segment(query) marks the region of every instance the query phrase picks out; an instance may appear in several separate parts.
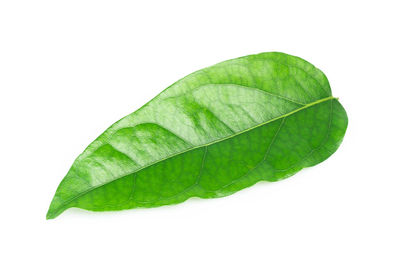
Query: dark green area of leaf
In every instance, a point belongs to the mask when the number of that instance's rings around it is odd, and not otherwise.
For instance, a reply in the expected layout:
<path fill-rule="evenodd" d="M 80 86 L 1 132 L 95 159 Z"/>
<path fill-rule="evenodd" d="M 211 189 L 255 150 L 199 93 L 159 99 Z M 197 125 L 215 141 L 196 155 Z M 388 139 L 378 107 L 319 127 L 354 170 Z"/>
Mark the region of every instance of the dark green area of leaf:
<path fill-rule="evenodd" d="M 95 140 L 75 161 L 58 188 L 47 213 L 47 219 L 55 218 L 66 209 L 73 207 L 96 211 L 120 210 L 141 207 L 152 207 L 180 203 L 192 197 L 211 198 L 226 196 L 261 181 L 275 181 L 289 177 L 303 168 L 318 164 L 334 153 L 342 141 L 347 125 L 347 117 L 345 111 L 337 99 L 332 97 L 328 80 L 322 72 L 309 63 L 297 57 L 281 53 L 263 53 L 226 61 L 190 74 L 169 87 L 143 107 L 114 124 Z"/>

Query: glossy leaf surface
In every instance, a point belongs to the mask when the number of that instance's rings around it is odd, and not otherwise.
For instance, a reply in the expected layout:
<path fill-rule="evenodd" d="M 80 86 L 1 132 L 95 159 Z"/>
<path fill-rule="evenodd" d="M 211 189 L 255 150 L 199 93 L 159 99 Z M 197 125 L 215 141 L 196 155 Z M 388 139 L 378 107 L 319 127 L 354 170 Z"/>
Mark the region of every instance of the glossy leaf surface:
<path fill-rule="evenodd" d="M 75 161 L 58 188 L 48 211 L 47 218 L 54 218 L 68 208 L 75 207 L 96 211 L 118 210 L 142 207 L 154 207 L 182 202 L 191 197 L 210 198 L 226 196 L 260 181 L 276 181 L 290 176 L 302 169 L 320 163 L 336 151 L 344 136 L 347 125 L 347 115 L 337 99 L 332 97 L 328 80 L 322 72 L 309 63 L 297 57 L 281 53 L 263 53 L 226 61 L 190 74 L 169 87 L 143 107 L 114 124 L 95 140 Z"/>

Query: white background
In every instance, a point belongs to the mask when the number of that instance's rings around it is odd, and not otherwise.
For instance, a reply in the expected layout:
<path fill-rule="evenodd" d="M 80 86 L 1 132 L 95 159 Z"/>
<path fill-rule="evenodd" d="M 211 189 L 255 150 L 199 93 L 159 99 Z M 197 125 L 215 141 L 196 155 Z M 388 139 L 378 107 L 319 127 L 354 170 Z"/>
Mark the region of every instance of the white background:
<path fill-rule="evenodd" d="M 0 141 L 1 267 L 320 267 L 400 267 L 400 252 L 399 99 L 400 25 L 398 1 L 216 1 L 73 1 L 2 1 L 0 5 Z M 280 51 L 299 56 L 318 66 L 329 78 L 334 96 L 339 97 L 348 114 L 349 126 L 343 143 L 337 152 L 325 162 L 278 183 L 261 183 L 226 198 L 206 200 L 191 200 L 175 206 L 108 213 L 95 213 L 71 208 L 55 220 L 45 221 L 45 215 L 56 188 L 75 158 L 86 146 L 112 123 L 140 107 L 173 82 L 194 71 L 227 59 L 267 51 Z"/>

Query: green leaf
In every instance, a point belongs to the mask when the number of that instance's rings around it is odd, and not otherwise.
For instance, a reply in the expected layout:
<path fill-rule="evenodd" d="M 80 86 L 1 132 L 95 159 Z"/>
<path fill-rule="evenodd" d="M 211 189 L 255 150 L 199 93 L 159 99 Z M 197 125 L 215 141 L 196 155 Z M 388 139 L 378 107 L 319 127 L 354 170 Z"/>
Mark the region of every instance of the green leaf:
<path fill-rule="evenodd" d="M 336 151 L 342 140 L 347 126 L 346 112 L 336 98 L 332 97 L 328 80 L 322 72 L 309 63 L 297 57 L 281 53 L 263 53 L 226 61 L 193 73 L 173 84 L 140 109 L 115 123 L 94 141 L 75 161 L 67 174 L 58 187 L 47 214 L 48 219 L 54 218 L 71 206 L 94 211 L 120 210 L 141 207 L 152 207 L 180 203 L 191 197 L 210 198 L 226 196 L 261 181 L 275 181 L 289 177 L 303 168 L 315 165 L 323 161 Z"/>

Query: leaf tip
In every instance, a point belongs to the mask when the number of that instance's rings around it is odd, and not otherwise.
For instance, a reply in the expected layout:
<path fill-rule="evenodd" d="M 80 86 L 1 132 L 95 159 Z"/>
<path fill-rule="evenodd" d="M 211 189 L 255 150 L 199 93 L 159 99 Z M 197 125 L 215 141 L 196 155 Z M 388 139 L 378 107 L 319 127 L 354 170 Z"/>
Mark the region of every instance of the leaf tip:
<path fill-rule="evenodd" d="M 66 208 L 57 196 L 56 194 L 53 199 L 50 205 L 46 215 L 46 220 L 54 219 L 60 215 Z"/>
<path fill-rule="evenodd" d="M 46 220 L 56 219 L 55 218 L 60 214 L 56 212 L 51 208 L 51 207 L 51 205 L 46 215 Z"/>

